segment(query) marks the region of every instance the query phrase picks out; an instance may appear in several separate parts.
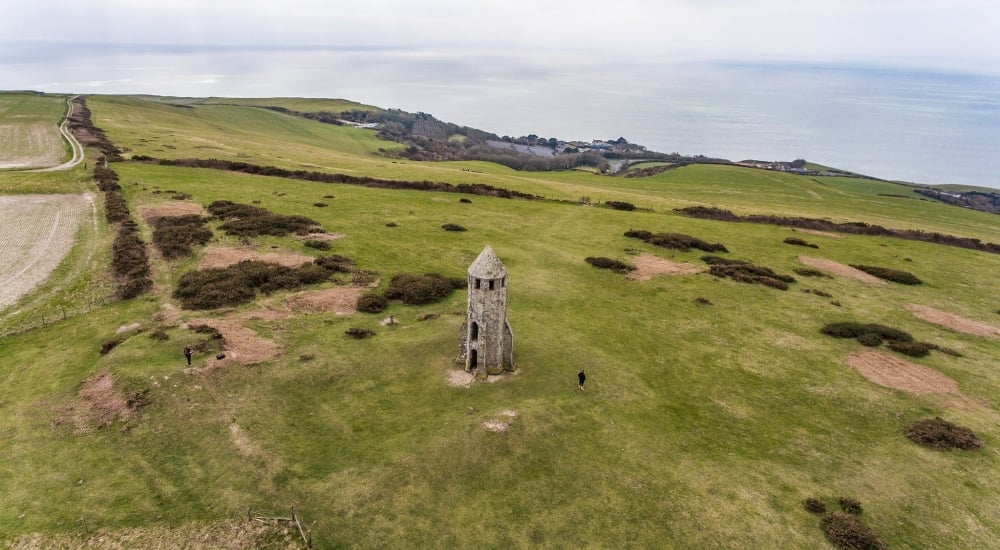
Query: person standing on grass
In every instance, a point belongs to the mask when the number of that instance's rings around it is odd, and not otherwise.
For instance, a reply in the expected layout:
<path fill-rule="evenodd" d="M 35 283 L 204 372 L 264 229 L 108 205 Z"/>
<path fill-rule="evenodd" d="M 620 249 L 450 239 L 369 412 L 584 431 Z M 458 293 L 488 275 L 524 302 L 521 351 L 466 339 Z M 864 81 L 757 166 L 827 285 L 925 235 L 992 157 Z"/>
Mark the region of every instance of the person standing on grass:
<path fill-rule="evenodd" d="M 192 363 L 192 359 L 193 351 L 191 347 L 189 346 L 185 346 L 183 352 L 185 357 L 187 361 L 187 365 L 190 366 Z"/>
<path fill-rule="evenodd" d="M 578 374 L 579 386 L 579 390 L 584 390 L 584 386 L 586 379 L 586 375 L 583 369 L 581 369 Z"/>

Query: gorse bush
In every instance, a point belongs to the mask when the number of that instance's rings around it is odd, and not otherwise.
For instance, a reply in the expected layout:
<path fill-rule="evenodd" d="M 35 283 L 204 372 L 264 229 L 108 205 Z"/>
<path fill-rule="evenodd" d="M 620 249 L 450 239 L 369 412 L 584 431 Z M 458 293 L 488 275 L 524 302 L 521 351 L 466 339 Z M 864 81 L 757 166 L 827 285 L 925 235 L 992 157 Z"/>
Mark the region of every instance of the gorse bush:
<path fill-rule="evenodd" d="M 907 285 L 915 285 L 922 284 L 921 280 L 913 274 L 903 271 L 882 267 L 865 265 L 851 264 L 851 267 L 862 271 L 876 277 L 889 281 Z"/>
<path fill-rule="evenodd" d="M 945 450 L 955 448 L 965 450 L 974 450 L 981 447 L 982 443 L 969 428 L 959 426 L 938 417 L 930 419 L 925 419 L 915 422 L 906 429 L 906 437 L 917 444 L 937 450 Z"/>
<path fill-rule="evenodd" d="M 797 274 L 806 277 L 812 277 L 833 278 L 825 272 L 815 269 L 809 268 L 796 268 L 792 270 Z"/>
<path fill-rule="evenodd" d="M 846 550 L 884 550 L 887 546 L 870 528 L 855 517 L 843 512 L 833 512 L 824 517 L 822 524 L 823 529 L 829 541 L 839 548 Z"/>
<path fill-rule="evenodd" d="M 740 260 L 732 260 L 709 255 L 700 258 L 710 265 L 710 274 L 722 278 L 729 278 L 735 281 L 750 284 L 759 284 L 781 290 L 788 290 L 788 283 L 794 283 L 795 279 L 789 276 L 777 274 L 769 268 L 755 265 L 749 262 Z"/>
<path fill-rule="evenodd" d="M 384 310 L 388 305 L 388 299 L 382 294 L 375 292 L 366 292 L 359 297 L 357 304 L 357 310 L 366 313 L 378 313 Z"/>
<path fill-rule="evenodd" d="M 223 268 L 204 269 L 187 273 L 181 277 L 173 294 L 186 309 L 211 309 L 224 306 L 233 306 L 253 300 L 257 292 L 270 293 L 285 289 L 291 289 L 328 280 L 335 272 L 352 269 L 349 259 L 338 256 L 317 258 L 314 262 L 296 267 L 291 267 L 265 262 L 248 260 Z"/>
<path fill-rule="evenodd" d="M 801 239 L 793 237 L 789 237 L 782 241 L 786 244 L 794 245 L 813 248 L 818 250 L 819 246 L 805 241 Z"/>
<path fill-rule="evenodd" d="M 815 514 L 822 514 L 826 512 L 826 504 L 822 500 L 815 498 L 808 498 L 803 501 L 804 508 L 809 512 Z"/>
<path fill-rule="evenodd" d="M 345 334 L 357 339 L 363 339 L 376 335 L 372 330 L 354 327 L 346 329 Z"/>
<path fill-rule="evenodd" d="M 434 302 L 446 297 L 455 289 L 465 288 L 468 282 L 463 278 L 447 278 L 435 273 L 425 274 L 416 274 L 402 273 L 392 277 L 389 285 L 384 294 L 387 299 L 394 300 L 400 300 L 407 304 L 418 305 Z"/>
<path fill-rule="evenodd" d="M 854 515 L 860 515 L 862 512 L 862 505 L 858 500 L 847 497 L 840 497 L 838 500 L 839 505 L 844 512 Z"/>
<path fill-rule="evenodd" d="M 605 205 L 612 209 L 624 211 L 632 211 L 636 209 L 635 205 L 631 203 L 622 201 L 606 201 Z"/>
<path fill-rule="evenodd" d="M 326 241 L 310 239 L 304 242 L 304 246 L 310 248 L 320 250 L 331 250 L 331 245 Z"/>
<path fill-rule="evenodd" d="M 325 232 L 316 221 L 302 215 L 282 215 L 273 213 L 260 207 L 223 200 L 213 202 L 206 208 L 217 219 L 228 220 L 218 227 L 230 235 L 250 237 L 263 235 L 282 236 L 293 234 L 302 235 Z"/>
<path fill-rule="evenodd" d="M 164 258 L 170 260 L 188 256 L 192 254 L 194 245 L 203 245 L 209 242 L 213 235 L 212 231 L 205 227 L 206 219 L 198 215 L 184 215 L 186 216 L 163 217 L 153 218 L 150 222 L 153 227 L 153 242 Z"/>
<path fill-rule="evenodd" d="M 623 273 L 631 271 L 635 269 L 635 267 L 627 263 L 609 258 L 605 257 L 586 257 L 585 261 L 595 267 L 605 269 L 609 269 L 618 272 Z"/>
<path fill-rule="evenodd" d="M 922 342 L 905 342 L 891 341 L 886 345 L 893 351 L 917 358 L 927 356 L 932 349 L 930 345 Z"/>
<path fill-rule="evenodd" d="M 901 342 L 909 342 L 913 341 L 913 337 L 907 332 L 880 324 L 849 322 L 838 322 L 828 324 L 821 328 L 821 333 L 838 338 L 857 338 L 863 335 L 870 334 L 874 334 L 885 340 Z"/>
<path fill-rule="evenodd" d="M 639 239 L 659 247 L 683 251 L 688 251 L 693 248 L 707 252 L 728 252 L 728 250 L 722 243 L 710 243 L 695 237 L 683 234 L 675 233 L 661 233 L 655 234 L 646 230 L 628 230 L 624 235 L 628 237 Z"/>
<path fill-rule="evenodd" d="M 446 223 L 440 227 L 446 231 L 457 232 L 464 232 L 468 229 L 458 224 L 451 223 Z"/>
<path fill-rule="evenodd" d="M 122 223 L 119 228 L 112 246 L 112 267 L 116 277 L 117 289 L 117 294 L 120 298 L 127 299 L 137 296 L 152 287 L 152 283 L 145 243 L 139 238 L 138 227 L 133 221 L 129 220 Z"/>
<path fill-rule="evenodd" d="M 882 338 L 879 334 L 875 333 L 865 333 L 857 336 L 856 340 L 863 345 L 869 347 L 876 347 L 880 346 L 883 342 Z"/>

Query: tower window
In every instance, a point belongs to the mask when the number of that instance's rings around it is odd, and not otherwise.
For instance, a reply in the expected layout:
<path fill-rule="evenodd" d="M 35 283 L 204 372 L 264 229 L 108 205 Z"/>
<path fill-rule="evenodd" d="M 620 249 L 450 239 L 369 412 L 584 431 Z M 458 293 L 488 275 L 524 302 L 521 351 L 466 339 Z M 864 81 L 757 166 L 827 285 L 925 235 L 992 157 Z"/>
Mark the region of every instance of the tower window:
<path fill-rule="evenodd" d="M 495 281 L 494 280 L 490 280 L 489 283 L 489 290 L 494 290 L 494 285 Z"/>
<path fill-rule="evenodd" d="M 480 289 L 481 285 L 481 280 L 477 278 L 475 280 L 475 289 Z"/>
<path fill-rule="evenodd" d="M 506 278 L 507 277 L 503 277 L 501 280 L 501 288 L 505 288 Z"/>
<path fill-rule="evenodd" d="M 478 338 L 479 327 L 478 323 L 474 322 L 473 322 L 471 326 L 471 329 L 470 340 L 477 340 Z"/>

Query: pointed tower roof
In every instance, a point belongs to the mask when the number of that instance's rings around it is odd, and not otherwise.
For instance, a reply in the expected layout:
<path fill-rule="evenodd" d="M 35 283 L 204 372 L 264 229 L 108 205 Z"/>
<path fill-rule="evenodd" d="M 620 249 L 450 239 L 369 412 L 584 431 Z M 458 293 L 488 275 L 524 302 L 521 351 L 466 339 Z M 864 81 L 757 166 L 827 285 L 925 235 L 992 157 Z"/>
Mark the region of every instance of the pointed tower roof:
<path fill-rule="evenodd" d="M 470 266 L 468 270 L 469 275 L 481 279 L 495 279 L 503 277 L 506 273 L 505 269 L 501 261 L 494 253 L 490 246 L 486 246 L 476 259 Z"/>

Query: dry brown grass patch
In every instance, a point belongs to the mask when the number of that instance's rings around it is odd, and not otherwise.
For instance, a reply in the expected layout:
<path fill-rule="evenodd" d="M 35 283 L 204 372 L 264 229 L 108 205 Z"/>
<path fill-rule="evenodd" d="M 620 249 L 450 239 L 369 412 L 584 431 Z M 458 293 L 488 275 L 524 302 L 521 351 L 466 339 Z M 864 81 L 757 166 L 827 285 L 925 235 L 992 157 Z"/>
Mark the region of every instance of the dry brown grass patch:
<path fill-rule="evenodd" d="M 885 353 L 874 351 L 858 351 L 850 353 L 846 360 L 847 364 L 856 370 L 870 381 L 881 386 L 901 390 L 916 395 L 941 394 L 957 396 L 961 395 L 956 382 L 950 378 L 934 370 L 924 366 L 915 364 Z"/>
<path fill-rule="evenodd" d="M 239 317 L 224 319 L 191 319 L 190 324 L 202 324 L 210 326 L 221 332 L 226 344 L 225 358 L 221 360 L 211 357 L 207 366 L 196 370 L 203 372 L 231 364 L 250 365 L 260 364 L 277 357 L 285 350 L 272 340 L 260 337 L 256 332 L 244 325 L 245 320 L 249 319 L 251 315 L 267 315 L 261 312 L 255 312 Z"/>
<path fill-rule="evenodd" d="M 205 250 L 199 263 L 199 269 L 218 268 L 224 268 L 246 260 L 252 260 L 278 264 L 289 267 L 296 267 L 314 261 L 313 257 L 290 251 L 261 253 L 250 249 L 226 247 L 212 247 Z"/>
<path fill-rule="evenodd" d="M 632 259 L 635 270 L 628 273 L 627 278 L 631 280 L 642 281 L 649 280 L 654 276 L 661 275 L 692 275 L 702 272 L 702 269 L 695 265 L 687 263 L 673 262 L 648 253 L 644 253 Z"/>
<path fill-rule="evenodd" d="M 345 286 L 320 290 L 297 293 L 288 299 L 288 305 L 294 312 L 327 312 L 332 311 L 338 315 L 349 315 L 356 312 L 358 300 L 367 287 Z"/>
<path fill-rule="evenodd" d="M 190 215 L 203 215 L 205 212 L 203 206 L 197 203 L 184 201 L 172 201 L 153 205 L 142 205 L 138 206 L 138 211 L 141 217 L 147 221 L 160 217 L 176 217 Z"/>
<path fill-rule="evenodd" d="M 501 433 L 509 431 L 510 427 L 510 424 L 506 422 L 495 420 L 488 420 L 481 423 L 483 428 L 489 431 L 494 432 Z"/>
<path fill-rule="evenodd" d="M 884 280 L 877 278 L 862 271 L 835 261 L 826 259 L 803 256 L 799 256 L 798 259 L 803 264 L 830 272 L 840 276 L 851 278 L 873 285 L 883 285 L 888 284 Z"/>
<path fill-rule="evenodd" d="M 340 233 L 314 233 L 306 235 L 298 236 L 296 237 L 301 240 L 326 241 L 330 241 L 342 238 L 346 236 L 346 234 Z"/>
<path fill-rule="evenodd" d="M 798 228 L 793 230 L 793 231 L 805 233 L 813 235 L 831 238 L 842 239 L 843 235 L 835 233 L 818 230 L 804 229 Z"/>
<path fill-rule="evenodd" d="M 967 319 L 954 314 L 919 304 L 908 304 L 903 306 L 914 315 L 923 320 L 961 333 L 982 336 L 1000 336 L 1000 329 L 988 323 Z"/>
<path fill-rule="evenodd" d="M 85 535 L 69 534 L 35 533 L 22 535 L 8 543 L 11 550 L 82 548 L 98 550 L 155 549 L 174 549 L 179 548 L 200 549 L 250 550 L 259 548 L 292 549 L 303 548 L 302 538 L 294 526 L 249 522 L 244 519 L 210 523 L 194 523 L 173 527 L 160 526 L 122 529 L 118 530 L 104 529 Z"/>
<path fill-rule="evenodd" d="M 74 433 L 85 433 L 109 426 L 117 421 L 126 421 L 135 417 L 143 403 L 140 395 L 129 398 L 118 386 L 109 373 L 101 373 L 88 378 L 77 392 L 77 397 L 69 403 L 57 408 L 57 415 L 53 423 L 53 428 L 65 425 L 71 428 Z"/>

